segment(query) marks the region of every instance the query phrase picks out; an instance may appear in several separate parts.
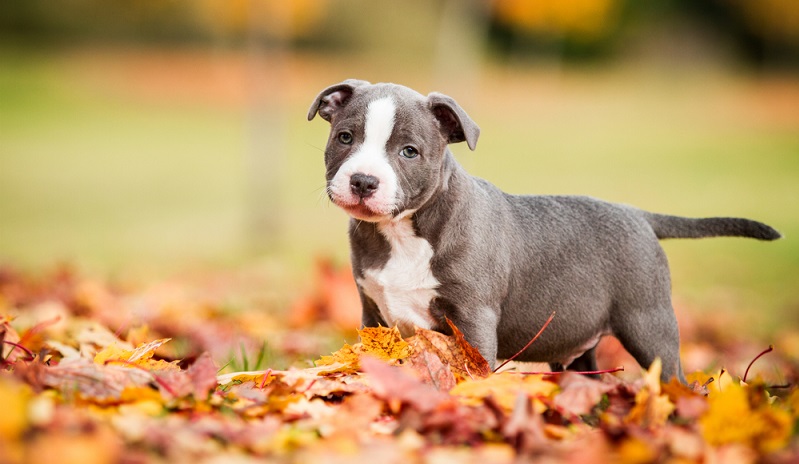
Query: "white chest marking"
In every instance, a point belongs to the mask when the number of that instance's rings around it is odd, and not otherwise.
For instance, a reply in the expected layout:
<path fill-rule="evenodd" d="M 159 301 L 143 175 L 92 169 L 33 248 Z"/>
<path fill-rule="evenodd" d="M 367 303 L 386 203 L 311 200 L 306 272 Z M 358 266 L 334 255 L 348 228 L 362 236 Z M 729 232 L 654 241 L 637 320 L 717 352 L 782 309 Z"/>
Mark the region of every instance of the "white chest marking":
<path fill-rule="evenodd" d="M 410 218 L 403 219 L 379 224 L 378 228 L 391 245 L 390 258 L 382 268 L 365 270 L 364 277 L 357 280 L 363 290 L 378 306 L 383 318 L 389 326 L 397 325 L 404 336 L 413 334 L 414 326 L 431 329 L 436 321 L 432 318 L 429 308 L 430 303 L 437 295 L 436 288 L 440 285 L 432 273 L 430 263 L 433 256 L 433 249 L 428 241 L 415 235 Z"/>

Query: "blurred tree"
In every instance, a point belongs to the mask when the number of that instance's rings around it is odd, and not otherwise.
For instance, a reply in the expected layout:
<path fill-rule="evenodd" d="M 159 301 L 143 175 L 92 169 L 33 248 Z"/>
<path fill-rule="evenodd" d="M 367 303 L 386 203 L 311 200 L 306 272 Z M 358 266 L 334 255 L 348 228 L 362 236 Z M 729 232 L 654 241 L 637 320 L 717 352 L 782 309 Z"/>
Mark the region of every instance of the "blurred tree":
<path fill-rule="evenodd" d="M 522 50 L 555 53 L 566 57 L 596 55 L 605 49 L 608 41 L 616 32 L 619 22 L 620 0 L 539 0 L 535 1 L 517 0 L 496 0 L 491 3 L 494 23 L 493 38 L 508 52 L 514 47 Z"/>

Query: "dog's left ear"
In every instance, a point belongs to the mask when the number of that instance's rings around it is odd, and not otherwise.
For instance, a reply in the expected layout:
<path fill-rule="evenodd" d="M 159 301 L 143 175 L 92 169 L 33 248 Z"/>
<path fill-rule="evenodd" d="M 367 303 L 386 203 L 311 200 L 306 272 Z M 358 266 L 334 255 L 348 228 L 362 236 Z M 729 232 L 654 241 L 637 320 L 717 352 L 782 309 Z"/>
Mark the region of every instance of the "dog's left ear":
<path fill-rule="evenodd" d="M 308 121 L 312 120 L 317 113 L 326 121 L 330 122 L 333 114 L 347 104 L 353 93 L 356 88 L 364 85 L 368 85 L 370 82 L 354 79 L 348 79 L 340 83 L 329 87 L 318 94 L 311 106 L 308 113 Z"/>
<path fill-rule="evenodd" d="M 434 92 L 428 95 L 429 106 L 434 115 L 439 122 L 442 130 L 449 143 L 454 143 L 466 141 L 468 146 L 471 150 L 475 150 L 480 131 L 479 127 L 475 123 L 457 103 L 453 98 L 436 92 Z"/>

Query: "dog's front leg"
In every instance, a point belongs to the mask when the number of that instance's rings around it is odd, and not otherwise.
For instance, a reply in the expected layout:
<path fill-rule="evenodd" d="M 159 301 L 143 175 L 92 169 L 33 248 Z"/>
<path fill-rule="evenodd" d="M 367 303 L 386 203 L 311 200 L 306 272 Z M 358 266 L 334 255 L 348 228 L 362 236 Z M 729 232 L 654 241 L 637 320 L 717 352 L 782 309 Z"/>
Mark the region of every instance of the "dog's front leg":
<path fill-rule="evenodd" d="M 484 307 L 469 313 L 462 311 L 455 312 L 447 315 L 455 326 L 461 331 L 468 342 L 477 349 L 480 353 L 488 362 L 492 370 L 495 368 L 497 360 L 497 350 L 498 344 L 497 335 L 497 331 L 499 319 L 499 311 L 489 307 Z"/>
<path fill-rule="evenodd" d="M 358 290 L 362 305 L 362 327 L 379 327 L 377 326 L 389 327 L 383 318 L 376 303 L 363 292 L 362 288 L 358 284 Z"/>

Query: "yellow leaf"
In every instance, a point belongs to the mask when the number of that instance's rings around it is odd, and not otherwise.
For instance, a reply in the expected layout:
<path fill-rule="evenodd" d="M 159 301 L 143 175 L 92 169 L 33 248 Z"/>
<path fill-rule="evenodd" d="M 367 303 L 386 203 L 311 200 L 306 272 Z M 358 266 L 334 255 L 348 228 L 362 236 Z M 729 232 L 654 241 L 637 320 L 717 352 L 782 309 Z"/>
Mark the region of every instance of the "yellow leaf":
<path fill-rule="evenodd" d="M 359 331 L 361 342 L 361 354 L 366 353 L 385 361 L 392 360 L 397 360 L 407 358 L 412 353 L 409 344 L 402 339 L 399 329 L 396 326 L 392 328 L 378 327 L 366 327 Z"/>
<path fill-rule="evenodd" d="M 644 374 L 644 380 L 646 386 L 653 395 L 659 395 L 661 392 L 661 386 L 660 379 L 662 371 L 662 362 L 659 357 L 654 360 L 650 366 L 649 370 Z"/>
<path fill-rule="evenodd" d="M 155 350 L 165 343 L 171 340 L 171 338 L 167 338 L 163 339 L 155 340 L 151 342 L 139 345 L 131 354 L 127 360 L 133 362 L 138 362 L 150 359 L 153 357 Z"/>
<path fill-rule="evenodd" d="M 127 361 L 130 356 L 131 351 L 125 350 L 119 347 L 115 343 L 107 347 L 96 354 L 94 361 L 96 363 L 102 365 L 106 363 L 111 360 L 123 360 Z"/>
<path fill-rule="evenodd" d="M 120 395 L 120 401 L 124 403 L 132 403 L 146 401 L 155 401 L 161 403 L 165 400 L 164 399 L 158 390 L 152 388 L 140 386 L 130 386 L 124 388 Z"/>
<path fill-rule="evenodd" d="M 656 456 L 654 451 L 648 444 L 637 438 L 628 438 L 621 443 L 618 450 L 620 462 L 624 464 L 641 464 L 653 462 Z"/>
<path fill-rule="evenodd" d="M 371 328 L 367 327 L 359 331 L 362 342 L 354 345 L 345 344 L 342 348 L 328 356 L 323 356 L 314 363 L 317 367 L 330 366 L 330 369 L 321 369 L 316 373 L 321 374 L 344 373 L 355 373 L 360 367 L 360 354 L 368 354 L 385 361 L 394 361 L 409 357 L 412 350 L 409 344 L 402 339 L 398 328 L 375 327 Z"/>
<path fill-rule="evenodd" d="M 635 404 L 625 419 L 626 423 L 634 423 L 646 428 L 658 427 L 664 425 L 675 408 L 674 404 L 670 401 L 667 395 L 661 395 L 661 385 L 660 378 L 662 367 L 660 359 L 656 358 L 644 376 L 645 385 L 636 395 L 635 400 Z"/>
<path fill-rule="evenodd" d="M 510 373 L 501 373 L 492 375 L 483 379 L 467 380 L 458 384 L 450 391 L 451 395 L 459 397 L 463 403 L 473 405 L 480 404 L 486 397 L 493 396 L 499 405 L 509 412 L 513 410 L 518 393 L 522 392 L 533 398 L 540 396 L 549 397 L 559 388 L 556 384 L 542 379 L 538 376 L 527 376 Z M 537 412 L 542 413 L 546 408 L 540 401 L 535 401 L 534 405 Z"/>
<path fill-rule="evenodd" d="M 789 410 L 794 418 L 799 418 L 799 389 L 794 389 L 788 398 L 786 402 L 788 406 Z"/>
<path fill-rule="evenodd" d="M 709 408 L 706 414 L 699 421 L 705 440 L 710 444 L 716 446 L 734 443 L 744 444 L 766 452 L 784 447 L 790 437 L 792 426 L 792 418 L 788 412 L 769 405 L 765 403 L 759 408 L 752 408 L 745 388 L 739 385 L 733 384 L 727 386 L 720 392 L 709 397 Z"/>
<path fill-rule="evenodd" d="M 356 372 L 359 366 L 359 356 L 352 346 L 345 344 L 341 349 L 328 356 L 323 356 L 314 363 L 318 366 L 330 366 L 331 369 L 318 372 L 320 374 L 327 374 L 339 372 Z"/>
<path fill-rule="evenodd" d="M 28 425 L 28 404 L 32 395 L 28 387 L 20 384 L 9 382 L 0 378 L 0 398 L 2 398 L 2 414 L 0 414 L 0 443 L 4 441 L 12 442 L 20 436 Z"/>
<path fill-rule="evenodd" d="M 121 348 L 115 344 L 111 344 L 96 354 L 94 362 L 101 365 L 118 361 L 122 364 L 133 364 L 141 366 L 151 370 L 158 370 L 179 369 L 176 363 L 172 363 L 161 360 L 153 360 L 152 358 L 157 348 L 171 340 L 170 338 L 165 338 L 142 344 L 133 350 L 126 350 Z"/>
<path fill-rule="evenodd" d="M 258 385 L 267 385 L 277 376 L 270 370 L 265 370 L 261 371 L 255 371 L 235 372 L 217 376 L 217 382 L 221 385 L 226 385 L 232 382 L 246 383 L 251 381 Z M 268 379 L 263 377 L 268 374 L 269 374 Z"/>

